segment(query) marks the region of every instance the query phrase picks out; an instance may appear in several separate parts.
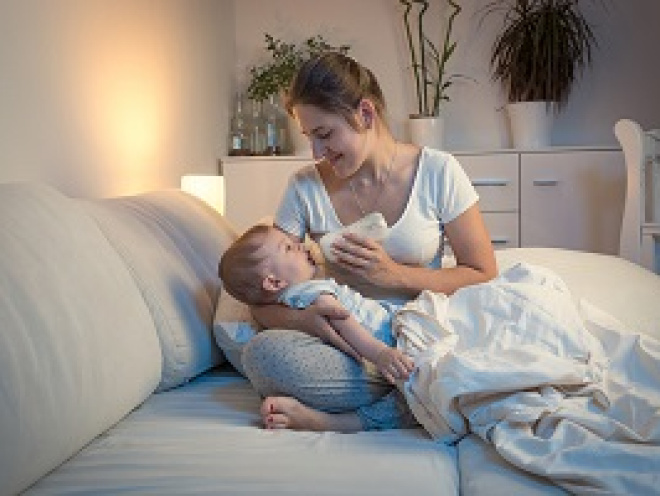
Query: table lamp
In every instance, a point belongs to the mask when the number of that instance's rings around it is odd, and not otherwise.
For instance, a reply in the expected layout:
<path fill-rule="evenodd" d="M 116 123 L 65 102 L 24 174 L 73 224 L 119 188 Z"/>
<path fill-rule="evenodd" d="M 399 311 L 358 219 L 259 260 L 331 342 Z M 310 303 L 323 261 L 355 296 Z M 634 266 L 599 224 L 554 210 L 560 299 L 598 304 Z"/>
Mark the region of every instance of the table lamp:
<path fill-rule="evenodd" d="M 182 176 L 181 181 L 181 190 L 191 194 L 199 198 L 208 204 L 221 214 L 225 213 L 225 192 L 224 177 L 217 175 L 196 175 L 192 174 Z"/>

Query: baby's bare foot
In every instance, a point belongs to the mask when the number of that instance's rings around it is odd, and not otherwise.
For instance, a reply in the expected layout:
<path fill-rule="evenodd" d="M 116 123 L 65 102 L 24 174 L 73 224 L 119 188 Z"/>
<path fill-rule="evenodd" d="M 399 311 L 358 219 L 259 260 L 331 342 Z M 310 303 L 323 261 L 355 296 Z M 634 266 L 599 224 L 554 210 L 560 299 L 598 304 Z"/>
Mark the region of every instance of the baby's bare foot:
<path fill-rule="evenodd" d="M 269 397 L 264 400 L 261 409 L 261 414 L 264 426 L 269 429 L 285 429 L 315 431 L 323 431 L 327 430 L 325 420 L 326 414 L 310 408 L 291 397 Z"/>
<path fill-rule="evenodd" d="M 268 429 L 288 429 L 306 431 L 323 431 L 354 432 L 362 430 L 361 422 L 356 414 L 352 413 L 338 414 L 331 414 L 319 411 L 309 407 L 292 397 L 278 396 L 280 397 L 269 397 L 264 400 L 261 407 L 261 414 L 264 427 Z"/>

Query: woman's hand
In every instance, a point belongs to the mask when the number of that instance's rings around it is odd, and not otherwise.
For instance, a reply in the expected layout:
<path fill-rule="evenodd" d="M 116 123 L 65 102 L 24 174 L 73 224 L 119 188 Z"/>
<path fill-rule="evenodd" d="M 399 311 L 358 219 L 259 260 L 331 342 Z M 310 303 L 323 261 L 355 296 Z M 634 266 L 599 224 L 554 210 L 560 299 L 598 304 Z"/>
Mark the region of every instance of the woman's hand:
<path fill-rule="evenodd" d="M 353 233 L 346 233 L 332 245 L 339 267 L 355 275 L 374 286 L 384 288 L 393 286 L 398 266 L 391 258 L 378 242 L 372 240 Z"/>

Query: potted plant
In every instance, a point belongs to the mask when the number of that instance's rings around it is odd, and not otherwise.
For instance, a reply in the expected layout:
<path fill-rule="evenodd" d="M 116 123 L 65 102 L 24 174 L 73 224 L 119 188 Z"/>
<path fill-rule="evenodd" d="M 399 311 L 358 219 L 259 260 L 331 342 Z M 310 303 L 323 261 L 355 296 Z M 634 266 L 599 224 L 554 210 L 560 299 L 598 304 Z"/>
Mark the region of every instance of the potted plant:
<path fill-rule="evenodd" d="M 308 38 L 299 43 L 291 42 L 286 42 L 265 33 L 265 43 L 269 58 L 265 63 L 251 67 L 249 71 L 250 76 L 246 92 L 248 98 L 258 105 L 267 100 L 279 105 L 279 100 L 290 84 L 299 67 L 307 60 L 326 51 L 338 51 L 345 54 L 350 50 L 350 45 L 333 45 L 327 42 L 323 36 L 317 35 Z M 296 124 L 289 118 L 289 132 L 294 154 L 310 154 L 310 149 L 308 141 L 299 131 Z"/>
<path fill-rule="evenodd" d="M 452 0 L 446 0 L 451 9 L 445 27 L 442 45 L 439 50 L 426 34 L 424 27 L 425 16 L 429 7 L 429 0 L 399 0 L 404 7 L 403 18 L 407 43 L 415 86 L 415 91 L 417 106 L 417 112 L 409 116 L 411 138 L 414 143 L 442 149 L 443 120 L 440 115 L 441 104 L 449 101 L 448 90 L 456 78 L 461 76 L 447 73 L 447 63 L 454 53 L 457 43 L 451 39 L 455 20 L 461 10 L 460 5 Z M 416 17 L 414 26 L 411 22 L 411 14 L 416 10 Z"/>
<path fill-rule="evenodd" d="M 549 146 L 552 114 L 562 108 L 566 103 L 572 87 L 582 73 L 591 63 L 593 50 L 596 45 L 596 40 L 590 25 L 579 8 L 579 0 L 493 0 L 485 6 L 487 16 L 497 11 L 501 13 L 503 21 L 502 29 L 496 37 L 490 61 L 493 78 L 502 84 L 506 93 L 514 147 L 536 147 Z M 535 117 L 531 122 L 524 117 L 529 112 Z M 526 120 L 522 123 L 517 122 L 518 116 Z"/>
<path fill-rule="evenodd" d="M 266 32 L 265 37 L 266 50 L 269 54 L 270 58 L 267 62 L 250 68 L 250 78 L 247 89 L 247 97 L 254 101 L 265 101 L 272 95 L 278 96 L 287 89 L 300 65 L 307 60 L 326 51 L 338 51 L 345 54 L 351 48 L 347 45 L 334 46 L 330 44 L 320 35 L 312 36 L 299 43 L 289 43 L 276 38 Z"/>

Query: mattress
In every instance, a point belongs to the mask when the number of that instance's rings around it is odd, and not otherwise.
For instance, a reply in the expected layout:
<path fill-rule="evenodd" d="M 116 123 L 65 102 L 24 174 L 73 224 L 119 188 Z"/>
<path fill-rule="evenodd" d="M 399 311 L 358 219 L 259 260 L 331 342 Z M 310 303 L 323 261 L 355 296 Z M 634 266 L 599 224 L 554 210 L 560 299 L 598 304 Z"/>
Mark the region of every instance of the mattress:
<path fill-rule="evenodd" d="M 434 442 L 420 429 L 348 434 L 264 430 L 257 425 L 260 399 L 245 379 L 224 365 L 201 376 L 180 388 L 152 395 L 146 402 L 113 428 L 93 442 L 66 463 L 30 488 L 25 495 L 115 494 L 140 494 L 305 495 L 392 495 L 413 494 L 417 496 L 458 494 L 457 449 Z"/>

